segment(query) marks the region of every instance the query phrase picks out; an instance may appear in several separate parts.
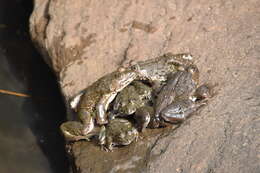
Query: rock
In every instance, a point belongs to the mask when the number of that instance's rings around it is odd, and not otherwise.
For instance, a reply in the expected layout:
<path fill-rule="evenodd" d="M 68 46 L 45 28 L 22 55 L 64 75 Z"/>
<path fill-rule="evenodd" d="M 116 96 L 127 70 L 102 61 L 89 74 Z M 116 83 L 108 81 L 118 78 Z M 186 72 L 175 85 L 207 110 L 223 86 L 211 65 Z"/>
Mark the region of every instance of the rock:
<path fill-rule="evenodd" d="M 207 106 L 176 129 L 169 128 L 148 132 L 143 139 L 134 144 L 116 150 L 112 153 L 101 152 L 97 145 L 87 142 L 77 142 L 72 145 L 70 153 L 74 160 L 75 172 L 157 172 L 178 172 L 210 173 L 235 172 L 240 173 L 249 172 L 253 173 L 260 172 L 259 161 L 259 146 L 260 83 L 260 48 L 259 43 L 260 31 L 260 1 L 256 0 L 242 1 L 223 1 L 219 0 L 213 1 L 155 1 L 92 1 L 88 0 L 74 1 L 65 1 L 35 0 L 34 10 L 30 20 L 30 27 L 32 40 L 42 53 L 46 61 L 52 68 L 59 78 L 61 89 L 67 100 L 102 76 L 129 62 L 150 59 L 168 52 L 177 53 L 189 52 L 193 54 L 201 73 L 201 83 L 205 82 L 218 85 L 214 88 L 217 94 Z"/>

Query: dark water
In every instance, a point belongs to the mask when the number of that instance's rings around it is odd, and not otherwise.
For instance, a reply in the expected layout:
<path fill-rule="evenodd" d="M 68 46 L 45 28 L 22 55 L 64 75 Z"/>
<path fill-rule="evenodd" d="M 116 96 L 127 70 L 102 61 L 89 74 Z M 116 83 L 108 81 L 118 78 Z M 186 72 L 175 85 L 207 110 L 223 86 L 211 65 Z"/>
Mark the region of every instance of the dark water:
<path fill-rule="evenodd" d="M 0 173 L 65 173 L 69 171 L 68 162 L 65 154 L 64 143 L 63 139 L 60 135 L 58 129 L 59 125 L 65 120 L 65 109 L 55 77 L 52 72 L 44 62 L 41 57 L 34 48 L 30 40 L 28 32 L 28 21 L 32 8 L 32 0 L 0 0 L 0 89 L 28 94 L 32 97 L 27 98 L 4 94 L 0 93 Z"/>

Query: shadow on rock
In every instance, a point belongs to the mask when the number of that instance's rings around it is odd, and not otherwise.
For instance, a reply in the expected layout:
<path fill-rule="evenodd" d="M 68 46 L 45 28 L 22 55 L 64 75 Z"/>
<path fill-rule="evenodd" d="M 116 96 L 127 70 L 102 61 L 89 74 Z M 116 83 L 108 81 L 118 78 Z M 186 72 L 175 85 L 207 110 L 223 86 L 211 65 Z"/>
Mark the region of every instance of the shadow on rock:
<path fill-rule="evenodd" d="M 0 35 L 2 39 L 0 45 L 5 51 L 12 74 L 14 74 L 16 79 L 28 88 L 29 92 L 30 98 L 27 98 L 22 107 L 22 111 L 26 112 L 26 117 L 24 117 L 26 123 L 29 127 L 36 138 L 37 142 L 45 156 L 46 156 L 54 173 L 63 172 L 69 172 L 69 166 L 64 147 L 64 141 L 59 132 L 59 126 L 65 119 L 66 113 L 64 103 L 58 87 L 57 80 L 52 72 L 34 48 L 29 38 L 28 30 L 29 16 L 32 10 L 33 1 L 20 1 L 18 2 L 7 2 L 2 4 L 4 8 L 17 12 L 11 14 L 7 12 L 2 16 L 4 16 L 3 20 L 7 26 L 14 29 L 8 29 Z"/>

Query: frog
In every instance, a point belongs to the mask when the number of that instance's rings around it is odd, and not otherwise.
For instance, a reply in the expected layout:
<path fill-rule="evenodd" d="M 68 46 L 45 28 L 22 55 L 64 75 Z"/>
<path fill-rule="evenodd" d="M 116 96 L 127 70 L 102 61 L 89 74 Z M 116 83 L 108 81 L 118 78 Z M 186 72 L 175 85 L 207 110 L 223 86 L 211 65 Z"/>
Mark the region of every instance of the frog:
<path fill-rule="evenodd" d="M 197 69 L 192 60 L 193 58 L 191 54 L 185 53 L 181 54 L 177 54 L 167 53 L 157 58 L 146 61 L 137 62 L 134 66 L 139 73 L 139 80 L 145 80 L 149 82 L 152 86 L 154 90 L 160 90 L 161 85 L 166 82 L 169 74 L 174 74 L 180 71 L 184 71 L 188 69 L 193 73 L 192 77 L 196 80 L 198 75 L 197 74 Z M 117 96 L 114 108 L 116 110 L 120 109 L 121 105 L 121 113 L 126 115 L 133 114 L 138 109 L 137 114 L 134 114 L 134 118 L 136 119 L 138 126 L 139 131 L 143 131 L 149 123 L 151 119 L 155 121 L 155 116 L 149 117 L 154 114 L 151 108 L 151 106 L 147 105 L 148 100 L 152 98 L 151 97 L 147 100 L 139 99 L 143 95 L 135 92 L 134 87 L 130 87 L 122 91 L 122 93 Z M 165 124 L 161 122 L 158 122 L 151 126 L 156 126 L 155 124 L 162 126 Z M 146 89 L 149 93 L 150 97 L 150 90 Z"/>
<path fill-rule="evenodd" d="M 189 97 L 195 90 L 196 89 L 199 82 L 199 71 L 196 65 L 191 65 L 184 71 L 177 71 L 179 72 L 169 74 L 167 84 L 164 85 L 157 97 L 155 105 L 155 117 L 157 117 L 158 118 L 161 111 L 175 100 L 176 97 Z"/>
<path fill-rule="evenodd" d="M 109 105 L 120 91 L 130 84 L 133 80 L 146 80 L 150 82 L 153 86 L 156 86 L 162 82 L 166 81 L 166 77 L 169 73 L 173 73 L 179 70 L 184 70 L 188 65 L 192 64 L 192 56 L 189 54 L 178 54 L 176 55 L 168 53 L 157 58 L 146 61 L 142 61 L 128 67 L 121 67 L 117 70 L 104 76 L 98 80 L 81 92 L 79 101 L 77 105 L 75 106 L 75 110 L 83 126 L 76 129 L 82 129 L 81 135 L 79 136 L 71 130 L 76 127 L 74 126 L 77 124 L 81 126 L 79 123 L 66 123 L 64 126 L 67 128 L 60 128 L 65 137 L 68 136 L 72 139 L 74 135 L 75 142 L 82 136 L 88 136 L 95 127 L 95 123 L 100 126 L 108 123 L 107 114 L 107 110 Z"/>
<path fill-rule="evenodd" d="M 131 68 L 120 68 L 118 70 L 106 75 L 95 82 L 87 88 L 81 93 L 81 97 L 75 109 L 75 110 L 80 121 L 79 123 L 69 121 L 62 124 L 60 128 L 62 133 L 65 137 L 69 137 L 69 140 L 75 139 L 73 140 L 76 141 L 80 139 L 84 136 L 88 137 L 91 133 L 95 126 L 95 120 L 96 124 L 100 126 L 108 123 L 106 111 L 107 111 L 109 105 L 120 91 L 137 78 L 138 73 Z M 76 128 L 76 131 L 80 129 L 82 131 L 79 133 L 75 133 L 74 128 Z M 75 126 L 78 125 L 78 127 Z"/>
<path fill-rule="evenodd" d="M 115 102 L 113 106 L 113 110 L 118 112 L 121 115 L 130 115 L 136 112 L 137 109 L 143 106 L 149 102 L 151 100 L 152 96 L 152 88 L 145 84 L 140 81 L 133 81 L 133 82 L 121 91 L 116 97 Z"/>
<path fill-rule="evenodd" d="M 116 146 L 125 146 L 130 144 L 134 141 L 137 141 L 138 139 L 139 134 L 137 130 L 129 120 L 121 118 L 117 118 L 110 120 L 110 121 L 106 126 L 102 126 L 102 128 L 99 134 L 99 143 L 101 146 L 102 150 L 104 150 L 108 152 L 111 151 L 113 151 L 115 145 Z"/>
<path fill-rule="evenodd" d="M 200 86 L 202 87 L 197 88 L 193 95 L 189 97 L 178 97 L 170 104 L 163 109 L 160 113 L 160 114 L 159 118 L 155 116 L 155 108 L 151 106 L 145 106 L 140 108 L 135 112 L 134 117 L 137 123 L 137 127 L 140 132 L 142 132 L 147 128 L 145 127 L 154 128 L 164 127 L 168 126 L 168 123 L 174 124 L 183 122 L 185 120 L 193 113 L 203 106 L 207 104 L 208 99 L 211 97 L 210 93 L 210 89 L 205 85 Z"/>
<path fill-rule="evenodd" d="M 210 89 L 205 85 L 198 87 L 199 79 L 199 72 L 197 66 L 191 65 L 184 71 L 179 71 L 175 73 L 168 76 L 168 80 L 161 90 L 159 94 L 153 107 L 142 107 L 136 111 L 134 116 L 140 129 L 138 130 L 144 131 L 146 127 L 155 128 L 164 127 L 168 124 L 165 122 L 172 123 L 176 123 L 184 121 L 187 117 L 197 110 L 202 106 L 206 104 L 206 100 L 210 97 Z"/>

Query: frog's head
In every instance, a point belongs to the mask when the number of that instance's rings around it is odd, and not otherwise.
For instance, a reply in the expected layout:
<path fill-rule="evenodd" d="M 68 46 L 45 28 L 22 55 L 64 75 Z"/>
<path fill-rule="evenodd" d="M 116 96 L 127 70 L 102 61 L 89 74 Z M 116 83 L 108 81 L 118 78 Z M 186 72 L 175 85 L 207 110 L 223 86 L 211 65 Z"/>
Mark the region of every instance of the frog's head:
<path fill-rule="evenodd" d="M 128 126 L 130 127 L 128 128 L 126 133 L 121 133 L 119 137 L 119 139 L 116 139 L 123 145 L 129 145 L 133 140 L 133 139 L 138 137 L 138 132 L 136 128 Z"/>
<path fill-rule="evenodd" d="M 119 112 L 129 115 L 133 114 L 136 110 L 139 105 L 139 104 L 136 103 L 136 102 L 129 100 L 124 100 L 126 101 L 121 103 L 121 107 L 119 108 Z"/>
<path fill-rule="evenodd" d="M 114 90 L 119 91 L 125 87 L 129 84 L 137 77 L 137 73 L 134 71 L 127 69 L 122 70 L 124 71 L 118 71 L 114 72 L 114 75 L 112 80 L 111 81 L 111 85 L 112 83 L 111 88 L 112 86 L 111 90 Z"/>

